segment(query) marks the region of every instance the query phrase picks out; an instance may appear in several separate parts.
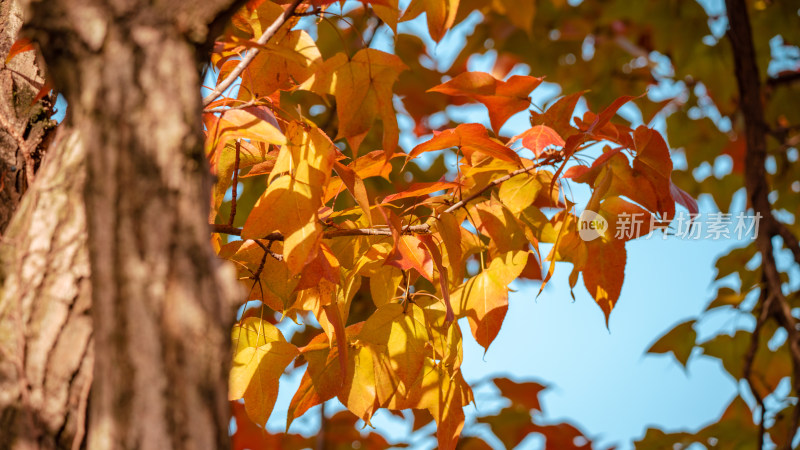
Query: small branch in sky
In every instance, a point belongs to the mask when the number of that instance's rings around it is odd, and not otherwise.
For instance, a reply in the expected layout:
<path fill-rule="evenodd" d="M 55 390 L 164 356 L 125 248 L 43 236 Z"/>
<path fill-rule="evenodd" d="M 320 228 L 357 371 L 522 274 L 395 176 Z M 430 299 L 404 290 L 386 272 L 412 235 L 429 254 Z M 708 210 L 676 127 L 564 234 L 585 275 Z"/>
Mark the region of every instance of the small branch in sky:
<path fill-rule="evenodd" d="M 294 0 L 287 8 L 263 33 L 256 42 L 259 46 L 252 49 L 244 56 L 236 67 L 231 72 L 209 95 L 204 98 L 202 103 L 204 108 L 219 97 L 224 91 L 228 89 L 254 59 L 261 49 L 275 34 L 282 25 L 293 15 L 295 10 L 302 0 Z"/>

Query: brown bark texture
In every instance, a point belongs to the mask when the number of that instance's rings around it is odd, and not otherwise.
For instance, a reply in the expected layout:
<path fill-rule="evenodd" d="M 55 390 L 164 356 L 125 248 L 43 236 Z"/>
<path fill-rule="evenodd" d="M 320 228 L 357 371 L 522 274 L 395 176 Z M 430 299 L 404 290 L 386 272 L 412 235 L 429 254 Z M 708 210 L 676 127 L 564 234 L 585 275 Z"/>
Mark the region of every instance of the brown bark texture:
<path fill-rule="evenodd" d="M 33 102 L 44 83 L 42 67 L 36 59 L 36 53 L 31 51 L 20 53 L 6 61 L 13 44 L 17 40 L 22 23 L 22 14 L 18 4 L 11 0 L 1 0 L 0 5 L 0 62 L 0 92 L 0 235 L 4 232 L 26 189 L 33 163 L 37 164 L 41 155 L 39 146 L 45 133 L 54 126 L 54 122 L 48 118 L 46 102 Z M 19 146 L 24 141 L 24 149 Z"/>
<path fill-rule="evenodd" d="M 26 28 L 40 45 L 51 78 L 69 105 L 69 113 L 13 222 L 3 242 L 5 277 L 0 315 L 0 340 L 8 357 L 0 356 L 0 448 L 149 448 L 223 449 L 229 447 L 227 388 L 229 334 L 237 291 L 233 270 L 221 265 L 211 250 L 207 220 L 211 181 L 202 147 L 200 80 L 198 72 L 209 30 L 236 7 L 231 0 L 184 2 L 131 0 L 52 0 L 25 2 Z"/>

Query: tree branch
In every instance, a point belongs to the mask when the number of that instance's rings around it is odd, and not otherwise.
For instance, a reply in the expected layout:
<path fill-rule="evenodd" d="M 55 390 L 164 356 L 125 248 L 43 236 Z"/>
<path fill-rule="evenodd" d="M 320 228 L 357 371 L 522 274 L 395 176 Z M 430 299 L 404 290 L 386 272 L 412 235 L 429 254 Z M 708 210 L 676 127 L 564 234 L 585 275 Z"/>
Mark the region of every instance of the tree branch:
<path fill-rule="evenodd" d="M 203 107 L 207 107 L 212 102 L 218 98 L 226 90 L 227 90 L 253 60 L 260 51 L 263 46 L 269 41 L 286 21 L 293 15 L 295 10 L 302 0 L 294 0 L 287 8 L 263 33 L 256 42 L 259 46 L 252 49 L 243 57 L 239 63 L 223 81 L 207 96 L 203 100 Z"/>
<path fill-rule="evenodd" d="M 773 88 L 780 85 L 785 84 L 790 84 L 797 81 L 800 81 L 800 70 L 795 72 L 787 72 L 779 74 L 773 77 L 769 77 L 766 83 L 768 86 Z"/>
<path fill-rule="evenodd" d="M 391 230 L 387 227 L 376 226 L 371 228 L 349 229 L 330 230 L 323 233 L 323 238 L 333 238 L 349 236 L 392 236 Z M 228 225 L 212 224 L 210 225 L 212 233 L 218 233 L 239 236 L 241 236 L 242 229 Z M 415 233 L 424 234 L 430 232 L 430 227 L 426 224 L 420 224 L 422 225 L 405 226 L 402 231 L 408 234 Z M 278 241 L 283 241 L 285 238 L 282 233 L 274 232 L 260 238 L 261 240 Z"/>
<path fill-rule="evenodd" d="M 766 145 L 766 135 L 768 131 L 766 126 L 761 98 L 761 85 L 752 36 L 751 27 L 745 0 L 725 0 L 729 23 L 727 36 L 731 44 L 734 56 L 735 70 L 738 86 L 740 108 L 744 117 L 747 148 L 745 158 L 745 185 L 750 203 L 754 210 L 767 220 L 767 226 L 761 226 L 755 240 L 762 257 L 762 266 L 764 282 L 760 288 L 767 291 L 761 296 L 762 308 L 768 308 L 768 313 L 787 331 L 789 348 L 793 363 L 795 395 L 800 394 L 800 336 L 798 332 L 796 320 L 791 313 L 791 309 L 782 291 L 781 282 L 774 255 L 772 237 L 778 234 L 780 228 L 773 224 L 777 221 L 772 214 L 772 208 L 768 198 L 770 190 L 767 179 L 765 164 L 767 154 Z M 782 448 L 790 449 L 800 420 L 800 403 L 794 409 L 791 431 Z"/>
<path fill-rule="evenodd" d="M 560 161 L 563 156 L 561 153 L 556 152 L 546 153 L 545 159 L 530 166 L 519 169 L 499 178 L 494 180 L 481 189 L 464 199 L 463 199 L 449 207 L 443 212 L 450 213 L 464 206 L 473 200 L 481 196 L 485 191 L 502 183 L 517 175 L 528 172 L 534 169 Z"/>

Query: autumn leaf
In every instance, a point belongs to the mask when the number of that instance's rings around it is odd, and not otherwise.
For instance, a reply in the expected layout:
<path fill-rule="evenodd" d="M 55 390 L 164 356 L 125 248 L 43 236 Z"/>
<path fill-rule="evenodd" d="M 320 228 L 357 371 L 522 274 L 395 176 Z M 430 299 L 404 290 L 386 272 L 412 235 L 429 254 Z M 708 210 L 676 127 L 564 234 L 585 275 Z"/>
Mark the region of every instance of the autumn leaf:
<path fill-rule="evenodd" d="M 538 396 L 547 387 L 538 383 L 532 382 L 515 382 L 507 378 L 495 378 L 493 382 L 501 392 L 502 396 L 512 401 L 513 406 L 518 406 L 528 411 L 533 410 L 542 411 Z"/>
<path fill-rule="evenodd" d="M 514 142 L 521 139 L 523 147 L 530 149 L 534 154 L 538 158 L 545 149 L 550 146 L 563 147 L 565 143 L 564 139 L 553 129 L 545 125 L 536 125 L 520 134 L 511 138 L 509 142 Z"/>
<path fill-rule="evenodd" d="M 412 0 L 405 12 L 399 20 L 402 22 L 414 19 L 425 11 L 427 18 L 428 30 L 435 42 L 441 41 L 447 31 L 454 25 L 459 4 L 459 0 Z"/>
<path fill-rule="evenodd" d="M 411 235 L 400 236 L 392 253 L 386 260 L 386 264 L 397 267 L 402 270 L 414 269 L 428 280 L 432 280 L 434 264 L 428 249 L 418 237 Z"/>
<path fill-rule="evenodd" d="M 634 139 L 636 150 L 636 155 L 633 161 L 633 168 L 643 174 L 653 184 L 658 204 L 656 212 L 660 213 L 662 216 L 670 218 L 674 216 L 675 208 L 675 201 L 672 195 L 671 183 L 672 163 L 667 145 L 659 132 L 640 126 L 634 131 Z"/>
<path fill-rule="evenodd" d="M 322 63 L 322 57 L 313 39 L 304 30 L 291 30 L 274 43 L 270 43 L 260 51 L 242 74 L 242 83 L 239 92 L 239 99 L 246 101 L 265 97 L 271 95 L 278 89 L 287 90 L 311 77 Z"/>
<path fill-rule="evenodd" d="M 408 160 L 412 159 L 425 152 L 447 149 L 453 147 L 457 147 L 461 150 L 468 160 L 472 161 L 477 154 L 515 163 L 521 166 L 521 161 L 518 155 L 512 150 L 495 140 L 490 138 L 485 127 L 479 124 L 460 124 L 456 128 L 434 133 L 433 138 L 416 146 L 408 155 Z"/>
<path fill-rule="evenodd" d="M 530 120 L 532 126 L 542 125 L 552 129 L 558 135 L 564 137 L 571 135 L 576 131 L 571 125 L 574 111 L 578 102 L 585 92 L 577 92 L 560 98 L 548 107 L 544 113 L 538 113 L 532 110 Z"/>
<path fill-rule="evenodd" d="M 498 194 L 500 201 L 513 213 L 517 214 L 532 205 L 542 187 L 535 176 L 526 172 L 513 177 L 501 184 Z"/>
<path fill-rule="evenodd" d="M 368 225 L 372 225 L 372 218 L 370 204 L 365 184 L 363 180 L 356 171 L 335 161 L 333 167 L 363 212 L 365 218 L 366 218 Z"/>
<path fill-rule="evenodd" d="M 232 335 L 235 349 L 234 358 L 229 380 L 229 400 L 245 399 L 245 408 L 250 418 L 256 423 L 262 426 L 266 424 L 276 401 L 278 392 L 278 381 L 285 368 L 299 353 L 295 346 L 285 341 L 284 337 L 275 326 L 258 318 L 251 317 L 234 327 Z"/>
<path fill-rule="evenodd" d="M 530 104 L 529 94 L 542 83 L 543 78 L 516 75 L 512 76 L 506 81 L 498 80 L 490 74 L 483 72 L 465 72 L 442 84 L 432 88 L 427 92 L 437 92 L 452 96 L 466 96 L 484 104 L 488 110 L 491 124 L 494 131 L 498 132 L 504 123 L 513 115 L 528 108 Z"/>
<path fill-rule="evenodd" d="M 418 377 L 423 366 L 426 354 L 425 347 L 429 339 L 425 318 L 422 309 L 412 303 L 405 307 L 398 303 L 389 303 L 380 307 L 367 320 L 357 337 L 359 341 L 367 343 L 378 358 L 377 365 L 384 360 L 385 364 L 380 365 L 395 374 L 406 389 L 412 385 Z"/>
<path fill-rule="evenodd" d="M 492 260 L 489 267 L 476 276 L 469 279 L 451 294 L 454 311 L 457 317 L 467 317 L 474 337 L 479 344 L 486 350 L 497 335 L 504 320 L 508 307 L 508 283 L 517 277 L 524 267 L 529 253 L 521 251 L 507 253 Z"/>
<path fill-rule="evenodd" d="M 608 325 L 610 314 L 619 298 L 623 282 L 626 259 L 625 241 L 617 240 L 605 241 L 598 239 L 586 243 L 588 267 L 583 272 L 583 278 L 585 286 L 602 310 L 605 316 L 606 325 Z"/>
<path fill-rule="evenodd" d="M 384 197 L 382 202 L 385 203 L 401 199 L 418 197 L 439 191 L 451 189 L 459 186 L 458 183 L 442 181 L 438 181 L 436 182 L 426 182 L 414 183 L 412 184 L 402 191 Z"/>
<path fill-rule="evenodd" d="M 678 362 L 685 368 L 689 358 L 694 348 L 697 335 L 694 329 L 695 319 L 682 323 L 674 327 L 667 333 L 660 337 L 649 349 L 647 353 L 672 353 Z"/>
<path fill-rule="evenodd" d="M 333 144 L 318 128 L 311 128 L 307 132 L 304 125 L 293 122 L 287 128 L 288 143 L 281 150 L 270 178 L 272 179 L 267 189 L 254 206 L 242 230 L 242 238 L 249 239 L 263 237 L 275 231 L 281 232 L 284 236 L 283 254 L 287 265 L 292 273 L 300 273 L 304 265 L 315 258 L 321 237 L 322 228 L 317 219 L 317 211 L 322 205 L 322 187 L 330 177 L 333 161 Z M 287 171 L 287 175 L 279 176 Z"/>
<path fill-rule="evenodd" d="M 383 150 L 387 156 L 392 155 L 397 147 L 399 132 L 394 108 L 392 104 L 392 88 L 398 77 L 407 67 L 397 56 L 374 49 L 367 48 L 359 51 L 349 60 L 341 53 L 321 65 L 315 77 L 310 78 L 303 87 L 317 92 L 331 94 L 336 97 L 339 126 L 337 138 L 346 138 L 355 156 L 358 152 L 361 143 L 372 126 L 375 119 L 380 117 L 383 125 Z"/>
<path fill-rule="evenodd" d="M 206 153 L 212 161 L 212 166 L 216 164 L 222 149 L 228 140 L 240 138 L 263 142 L 269 144 L 282 145 L 287 141 L 275 124 L 275 120 L 270 111 L 263 107 L 250 107 L 243 109 L 233 109 L 227 110 L 218 117 L 210 113 L 203 115 L 206 120 L 209 134 L 206 140 Z"/>

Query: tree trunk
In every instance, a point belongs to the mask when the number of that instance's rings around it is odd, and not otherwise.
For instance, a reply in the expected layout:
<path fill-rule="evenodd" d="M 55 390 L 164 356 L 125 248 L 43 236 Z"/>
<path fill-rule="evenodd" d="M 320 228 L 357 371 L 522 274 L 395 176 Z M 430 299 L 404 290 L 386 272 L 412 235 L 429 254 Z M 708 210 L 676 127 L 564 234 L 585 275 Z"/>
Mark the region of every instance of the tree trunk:
<path fill-rule="evenodd" d="M 47 116 L 47 107 L 41 102 L 33 102 L 44 83 L 41 68 L 36 60 L 36 52 L 28 51 L 17 54 L 0 68 L 0 236 L 4 233 L 16 209 L 27 186 L 31 167 L 26 167 L 26 156 L 18 143 L 22 140 L 26 141 L 26 150 L 33 150 L 33 154 L 29 151 L 27 161 L 38 163 L 37 147 L 44 133 L 54 125 Z M 18 4 L 11 0 L 0 0 L 0 61 L 5 61 L 13 44 L 18 38 L 23 18 Z"/>
<path fill-rule="evenodd" d="M 60 129 L 55 145 L 45 160 L 35 182 L 24 198 L 8 229 L 0 252 L 2 267 L 9 269 L 0 300 L 0 398 L 0 448 L 70 448 L 74 442 L 81 443 L 85 422 L 86 402 L 92 377 L 92 325 L 90 313 L 91 297 L 85 214 L 82 199 L 84 176 L 84 147 L 77 133 Z"/>
<path fill-rule="evenodd" d="M 229 336 L 236 290 L 233 268 L 223 269 L 210 248 L 208 217 L 211 181 L 202 147 L 200 83 L 198 44 L 205 43 L 209 25 L 232 11 L 232 0 L 213 0 L 202 2 L 93 1 L 50 0 L 32 3 L 28 23 L 42 49 L 52 78 L 69 105 L 69 112 L 46 167 L 53 173 L 40 173 L 25 200 L 29 205 L 12 240 L 11 267 L 3 290 L 31 291 L 27 276 L 64 284 L 59 290 L 43 291 L 31 296 L 32 308 L 22 304 L 22 327 L 9 327 L 6 317 L 0 323 L 24 339 L 22 369 L 18 371 L 18 394 L 11 435 L 19 449 L 33 443 L 45 447 L 132 448 L 169 448 L 208 449 L 229 447 L 227 392 Z M 48 422 L 43 404 L 53 399 L 46 389 L 36 397 L 30 370 L 32 345 L 38 338 L 52 345 L 41 362 L 45 383 L 60 383 L 60 399 L 85 392 L 94 358 L 87 434 L 82 435 L 85 407 L 78 395 L 53 414 L 59 419 Z M 68 317 L 49 320 L 45 332 L 34 327 L 40 305 L 58 302 Z M 68 345 L 68 327 L 79 328 L 80 342 Z M 57 372 L 71 372 L 74 377 L 57 380 L 49 378 Z M 74 265 L 58 251 L 70 247 Z M 37 237 L 29 227 L 50 227 Z M 47 195 L 61 197 L 62 203 L 45 202 Z M 45 269 L 38 271 L 30 260 L 41 261 Z M 63 236 L 65 223 L 77 232 Z M 50 178 L 66 182 L 59 188 L 50 183 Z M 67 360 L 75 362 L 73 368 L 60 370 Z M 16 304 L 7 293 L 5 306 Z M 80 270 L 82 257 L 90 267 Z M 92 318 L 77 325 L 88 313 Z"/>

